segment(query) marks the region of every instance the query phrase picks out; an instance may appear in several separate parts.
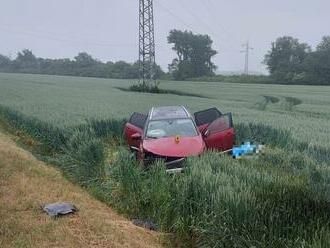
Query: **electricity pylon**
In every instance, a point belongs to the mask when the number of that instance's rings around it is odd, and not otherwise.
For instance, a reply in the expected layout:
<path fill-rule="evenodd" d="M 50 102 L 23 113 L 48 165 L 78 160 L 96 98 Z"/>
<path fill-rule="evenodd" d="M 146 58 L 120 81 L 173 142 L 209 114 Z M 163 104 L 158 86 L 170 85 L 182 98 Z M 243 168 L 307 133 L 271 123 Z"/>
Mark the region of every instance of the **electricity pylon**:
<path fill-rule="evenodd" d="M 139 0 L 139 62 L 140 82 L 144 87 L 149 88 L 153 85 L 155 85 L 155 51 L 154 28 L 153 4 L 153 0 Z"/>
<path fill-rule="evenodd" d="M 251 46 L 250 48 L 249 41 L 247 41 L 246 44 L 241 45 L 246 48 L 244 49 L 246 50 L 240 51 L 244 53 L 245 53 L 245 59 L 244 70 L 244 74 L 247 75 L 249 74 L 249 51 L 253 49 Z"/>

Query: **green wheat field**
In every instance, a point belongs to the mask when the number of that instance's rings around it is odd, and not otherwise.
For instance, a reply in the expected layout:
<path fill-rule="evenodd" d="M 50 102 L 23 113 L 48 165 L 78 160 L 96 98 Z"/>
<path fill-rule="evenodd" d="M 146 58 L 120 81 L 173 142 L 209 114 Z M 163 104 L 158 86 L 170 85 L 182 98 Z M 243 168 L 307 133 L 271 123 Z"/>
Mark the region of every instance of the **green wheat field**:
<path fill-rule="evenodd" d="M 59 167 L 69 179 L 79 184 L 95 196 L 129 218 L 152 220 L 160 231 L 172 234 L 173 246 L 196 247 L 330 247 L 330 86 L 301 86 L 196 82 L 160 81 L 160 88 L 176 94 L 159 94 L 139 93 L 122 90 L 137 82 L 124 80 L 0 73 L 0 118 L 9 124 L 10 128 L 20 130 L 40 142 L 34 152 L 41 158 Z M 266 148 L 262 154 L 251 159 L 235 159 L 211 151 L 199 157 L 187 159 L 185 173 L 171 176 L 166 173 L 161 160 L 148 170 L 143 170 L 125 148 L 121 140 L 123 119 L 128 119 L 132 112 L 147 112 L 151 107 L 162 105 L 184 105 L 192 112 L 216 106 L 221 112 L 232 112 L 238 143 L 245 140 L 264 141 Z"/>
<path fill-rule="evenodd" d="M 266 124 L 278 128 L 291 130 L 295 137 L 307 142 L 324 146 L 330 146 L 330 87 L 324 86 L 310 86 L 264 85 L 194 82 L 172 82 L 162 81 L 159 87 L 183 92 L 197 94 L 205 97 L 180 96 L 169 94 L 158 94 L 138 93 L 121 91 L 115 87 L 127 87 L 136 82 L 126 80 L 104 79 L 71 77 L 15 74 L 8 74 L 0 73 L 0 105 L 7 106 L 26 114 L 51 123 L 55 125 L 70 126 L 79 124 L 90 118 L 104 119 L 115 118 L 128 118 L 133 111 L 147 113 L 152 106 L 171 105 L 184 105 L 192 112 L 212 107 L 216 107 L 223 112 L 232 112 L 235 123 L 253 122 Z M 293 102 L 289 98 L 293 98 Z"/>

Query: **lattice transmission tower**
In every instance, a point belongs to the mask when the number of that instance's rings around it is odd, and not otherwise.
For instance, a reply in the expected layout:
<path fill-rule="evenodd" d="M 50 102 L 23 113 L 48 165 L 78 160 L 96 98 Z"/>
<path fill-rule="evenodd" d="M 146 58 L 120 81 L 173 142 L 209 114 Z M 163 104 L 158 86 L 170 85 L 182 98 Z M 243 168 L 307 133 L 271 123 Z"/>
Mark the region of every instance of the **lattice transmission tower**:
<path fill-rule="evenodd" d="M 245 57 L 244 70 L 244 74 L 247 75 L 249 74 L 249 54 L 250 50 L 254 50 L 253 49 L 249 44 L 249 41 L 247 41 L 246 44 L 241 45 L 245 48 L 242 52 L 241 50 L 241 52 L 245 53 Z"/>
<path fill-rule="evenodd" d="M 155 50 L 154 29 L 154 25 L 153 4 L 153 0 L 139 0 L 139 50 L 140 82 L 143 86 L 149 88 L 155 84 Z"/>

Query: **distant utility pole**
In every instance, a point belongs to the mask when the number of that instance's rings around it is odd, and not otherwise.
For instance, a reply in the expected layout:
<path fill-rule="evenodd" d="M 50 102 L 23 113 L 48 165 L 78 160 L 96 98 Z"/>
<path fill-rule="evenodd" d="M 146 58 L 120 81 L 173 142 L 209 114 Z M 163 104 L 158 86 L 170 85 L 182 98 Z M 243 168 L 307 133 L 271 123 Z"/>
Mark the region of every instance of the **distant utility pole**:
<path fill-rule="evenodd" d="M 240 52 L 245 53 L 245 61 L 244 70 L 244 74 L 247 75 L 249 74 L 249 51 L 253 49 L 251 46 L 250 48 L 249 41 L 247 41 L 246 44 L 241 45 L 246 49 Z"/>
<path fill-rule="evenodd" d="M 139 50 L 140 82 L 143 86 L 149 88 L 153 85 L 155 85 L 155 51 L 154 28 L 153 4 L 153 0 L 139 0 Z"/>

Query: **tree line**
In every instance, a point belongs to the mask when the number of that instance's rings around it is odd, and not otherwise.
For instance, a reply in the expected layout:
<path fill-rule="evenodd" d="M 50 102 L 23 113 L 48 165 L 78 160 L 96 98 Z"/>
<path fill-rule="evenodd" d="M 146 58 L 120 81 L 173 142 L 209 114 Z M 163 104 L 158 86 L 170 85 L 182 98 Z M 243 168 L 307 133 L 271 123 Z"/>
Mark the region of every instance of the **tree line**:
<path fill-rule="evenodd" d="M 271 77 L 261 76 L 254 80 L 254 76 L 241 76 L 242 83 L 247 79 L 260 83 L 264 80 L 267 83 L 292 84 L 307 84 L 330 85 L 330 36 L 324 36 L 320 42 L 314 50 L 308 44 L 299 42 L 298 39 L 288 36 L 284 36 L 271 43 L 271 48 L 265 56 L 263 63 L 267 66 Z M 50 59 L 38 58 L 29 50 L 25 49 L 17 54 L 15 60 L 0 54 L 0 72 L 29 73 L 81 76 L 128 79 L 134 79 L 139 78 L 139 62 L 132 63 L 128 63 L 124 61 L 112 62 L 110 61 L 105 63 L 94 58 L 85 52 L 81 52 L 73 59 Z M 170 31 L 168 38 L 168 43 L 172 45 L 172 49 L 176 52 L 176 57 L 168 67 L 169 71 L 167 74 L 157 65 L 155 65 L 155 75 L 156 79 L 188 80 L 202 78 L 212 81 L 225 77 L 220 75 L 215 75 L 215 71 L 216 67 L 212 61 L 212 59 L 218 52 L 212 48 L 213 40 L 207 35 L 195 34 L 190 31 L 182 31 L 174 29 Z"/>
<path fill-rule="evenodd" d="M 308 44 L 299 42 L 298 39 L 288 36 L 279 37 L 275 42 L 272 42 L 270 51 L 265 56 L 264 63 L 266 64 L 274 83 L 293 84 L 307 84 L 330 85 L 330 36 L 323 37 L 314 51 Z"/>
<path fill-rule="evenodd" d="M 105 63 L 94 58 L 85 52 L 80 53 L 72 59 L 64 58 L 66 59 L 48 59 L 36 57 L 31 50 L 25 49 L 17 53 L 15 60 L 3 55 L 0 55 L 0 72 L 25 73 L 39 74 L 60 75 L 80 76 L 87 77 L 116 78 L 121 79 L 135 79 L 139 78 L 139 62 L 132 63 L 128 63 L 124 61 L 112 62 L 110 61 Z M 159 65 L 155 65 L 156 78 L 161 78 L 165 74 L 162 70 Z"/>
<path fill-rule="evenodd" d="M 270 76 L 254 76 L 241 75 L 229 76 L 215 75 L 214 71 L 216 67 L 211 61 L 212 57 L 218 53 L 212 49 L 212 39 L 207 35 L 197 35 L 187 31 L 172 30 L 168 37 L 168 42 L 173 45 L 173 50 L 177 52 L 177 56 L 169 66 L 169 71 L 173 79 L 179 80 L 192 79 L 196 78 L 211 81 L 215 80 L 228 81 L 232 80 L 243 83 L 247 80 L 252 83 L 300 84 L 330 85 L 330 36 L 324 36 L 317 46 L 314 50 L 308 44 L 299 42 L 298 39 L 288 36 L 280 37 L 271 43 L 271 48 L 266 54 L 263 62 L 269 70 Z"/>
<path fill-rule="evenodd" d="M 64 75 L 111 78 L 134 79 L 139 78 L 139 62 L 132 63 L 128 63 L 124 61 L 112 62 L 111 61 L 104 63 L 94 58 L 85 52 L 81 52 L 73 59 L 48 59 L 36 57 L 31 50 L 25 49 L 17 53 L 16 58 L 12 59 L 4 55 L 0 55 L 0 72 L 27 73 L 58 75 Z M 192 32 L 186 31 L 173 30 L 169 32 L 168 43 L 173 45 L 172 49 L 176 52 L 178 57 L 173 60 L 169 67 L 169 73 L 165 73 L 158 65 L 155 65 L 155 79 L 163 78 L 178 80 L 184 80 L 188 78 L 195 78 L 205 76 L 213 76 L 216 67 L 210 60 L 217 52 L 211 48 L 213 42 L 208 35 L 193 34 Z"/>

